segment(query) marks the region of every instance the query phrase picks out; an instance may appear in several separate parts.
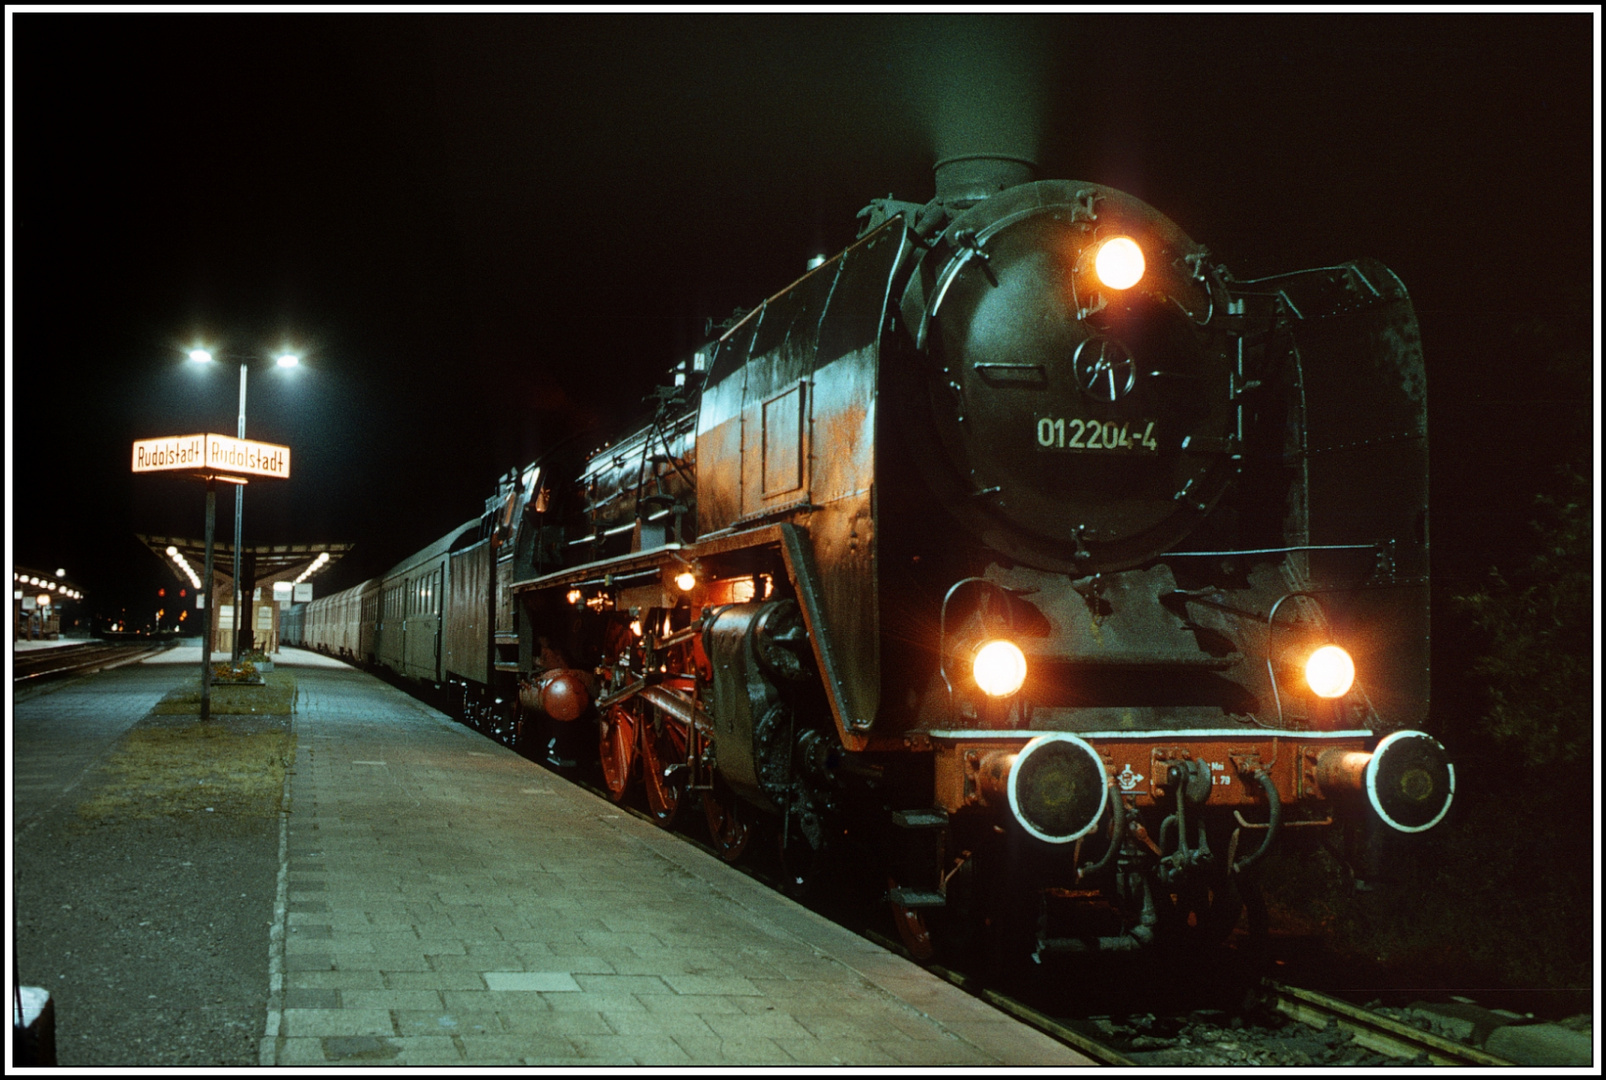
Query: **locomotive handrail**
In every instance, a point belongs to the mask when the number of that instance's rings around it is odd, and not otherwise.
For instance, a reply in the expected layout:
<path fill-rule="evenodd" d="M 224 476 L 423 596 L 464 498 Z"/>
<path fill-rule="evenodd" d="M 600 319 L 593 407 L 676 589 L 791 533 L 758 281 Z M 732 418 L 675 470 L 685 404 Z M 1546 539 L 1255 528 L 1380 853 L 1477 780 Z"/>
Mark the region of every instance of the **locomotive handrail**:
<path fill-rule="evenodd" d="M 1225 557 L 1262 554 L 1283 554 L 1301 551 L 1352 550 L 1373 550 L 1388 547 L 1393 541 L 1379 541 L 1370 543 L 1327 545 L 1299 545 L 1284 547 L 1204 552 L 1166 552 L 1162 558 L 1180 557 Z"/>
<path fill-rule="evenodd" d="M 1331 271 L 1349 271 L 1376 296 L 1383 295 L 1366 277 L 1355 263 L 1345 263 L 1327 266 L 1314 267 L 1253 279 L 1234 280 L 1231 285 L 1256 285 L 1313 274 Z"/>
<path fill-rule="evenodd" d="M 1276 627 L 1275 619 L 1278 609 L 1285 601 L 1297 597 L 1303 597 L 1315 604 L 1321 616 L 1324 628 L 1327 628 L 1327 613 L 1320 600 L 1311 590 L 1297 590 L 1286 593 L 1273 603 L 1267 615 L 1267 636 L 1266 663 L 1274 699 L 1277 707 L 1278 729 L 1285 729 L 1286 725 L 1274 663 L 1274 651 L 1272 647 L 1272 640 Z"/>

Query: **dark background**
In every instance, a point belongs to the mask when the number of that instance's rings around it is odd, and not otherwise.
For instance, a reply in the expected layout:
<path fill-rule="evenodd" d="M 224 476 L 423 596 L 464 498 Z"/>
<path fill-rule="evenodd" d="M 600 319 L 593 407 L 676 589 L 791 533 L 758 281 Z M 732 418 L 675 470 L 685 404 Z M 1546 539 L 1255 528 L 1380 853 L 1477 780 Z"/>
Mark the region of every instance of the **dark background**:
<path fill-rule="evenodd" d="M 286 345 L 303 351 L 305 367 L 287 376 L 259 360 L 251 368 L 246 437 L 292 446 L 293 478 L 246 489 L 245 543 L 352 542 L 356 549 L 317 582 L 320 595 L 377 574 L 479 512 L 497 477 L 578 431 L 596 444 L 625 430 L 659 374 L 703 339 L 704 326 L 769 295 L 855 236 L 855 213 L 875 196 L 926 201 L 937 155 L 991 149 L 1037 155 L 1044 175 L 1113 184 L 1157 206 L 1241 278 L 1375 255 L 1401 275 L 1419 308 L 1429 372 L 1434 571 L 1440 591 L 1464 587 L 1524 548 L 1532 499 L 1561 461 L 1593 462 L 1594 17 L 1581 14 L 1157 15 L 99 14 L 35 12 L 12 16 L 11 534 L 17 563 L 67 573 L 89 594 L 82 609 L 149 619 L 156 588 L 176 580 L 133 534 L 202 535 L 202 485 L 128 470 L 134 439 L 236 427 L 238 365 L 186 365 L 192 344 L 265 356 Z M 219 497 L 219 538 L 232 536 L 232 497 Z"/>

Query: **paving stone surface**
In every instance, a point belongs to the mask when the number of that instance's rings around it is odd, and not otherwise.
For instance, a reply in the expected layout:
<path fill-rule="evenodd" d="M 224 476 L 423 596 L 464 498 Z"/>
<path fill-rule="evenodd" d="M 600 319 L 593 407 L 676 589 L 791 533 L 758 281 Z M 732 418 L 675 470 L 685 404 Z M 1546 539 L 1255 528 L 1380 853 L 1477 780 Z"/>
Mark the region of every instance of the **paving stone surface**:
<path fill-rule="evenodd" d="M 765 1066 L 1056 1067 L 1091 1064 L 1087 1059 L 746 877 L 722 862 L 469 731 L 394 689 L 355 671 L 324 669 L 298 673 L 297 751 L 286 830 L 279 943 L 260 1062 L 263 1066 Z"/>

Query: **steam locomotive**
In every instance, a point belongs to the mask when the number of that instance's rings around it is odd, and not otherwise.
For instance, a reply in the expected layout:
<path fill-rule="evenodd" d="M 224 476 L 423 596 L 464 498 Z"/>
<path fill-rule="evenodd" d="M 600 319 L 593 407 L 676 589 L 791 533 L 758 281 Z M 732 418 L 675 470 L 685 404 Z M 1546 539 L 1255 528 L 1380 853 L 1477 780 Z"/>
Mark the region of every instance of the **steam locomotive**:
<path fill-rule="evenodd" d="M 699 804 L 716 850 L 733 862 L 762 834 L 777 845 L 788 884 L 802 889 L 830 870 L 871 883 L 916 955 L 980 934 L 1031 953 L 1136 949 L 1168 936 L 1221 938 L 1237 924 L 1265 855 L 1283 838 L 1429 829 L 1447 814 L 1455 769 L 1424 725 L 1428 700 L 1428 563 L 1425 380 L 1416 315 L 1397 276 L 1373 259 L 1239 281 L 1165 216 L 1134 197 L 1095 183 L 1035 179 L 1032 162 L 992 154 L 941 161 L 931 202 L 871 201 L 856 242 L 744 314 L 672 370 L 645 425 L 568 466 L 542 461 L 508 474 L 477 517 L 379 579 L 291 612 L 288 638 L 448 688 L 466 722 L 558 766 L 589 761 L 614 800 L 637 800 L 665 827 Z"/>

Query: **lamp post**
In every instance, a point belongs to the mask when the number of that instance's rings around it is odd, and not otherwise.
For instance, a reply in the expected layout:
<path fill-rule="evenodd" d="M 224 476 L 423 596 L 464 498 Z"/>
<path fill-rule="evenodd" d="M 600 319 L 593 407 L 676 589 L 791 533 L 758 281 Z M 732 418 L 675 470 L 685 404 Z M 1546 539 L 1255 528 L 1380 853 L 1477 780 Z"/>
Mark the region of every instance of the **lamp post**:
<path fill-rule="evenodd" d="M 232 665 L 237 668 L 240 662 L 242 617 L 241 548 L 243 506 L 243 484 L 236 484 L 235 489 L 235 504 L 233 572 L 233 604 Z M 248 360 L 253 357 L 234 356 L 230 359 L 239 359 L 239 401 L 236 437 L 244 441 L 248 376 Z M 296 354 L 286 352 L 280 354 L 275 361 L 280 368 L 293 368 L 299 366 L 300 360 Z M 199 347 L 188 354 L 192 361 L 203 364 L 214 362 L 214 355 L 208 350 Z M 208 580 L 208 592 L 212 585 Z"/>

